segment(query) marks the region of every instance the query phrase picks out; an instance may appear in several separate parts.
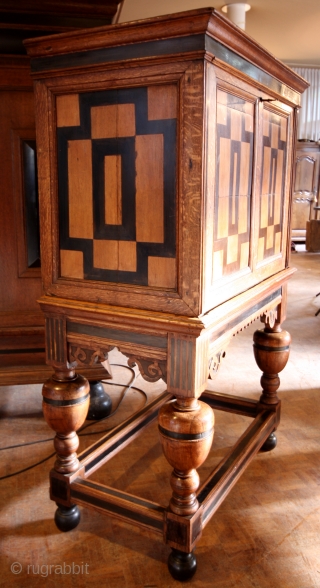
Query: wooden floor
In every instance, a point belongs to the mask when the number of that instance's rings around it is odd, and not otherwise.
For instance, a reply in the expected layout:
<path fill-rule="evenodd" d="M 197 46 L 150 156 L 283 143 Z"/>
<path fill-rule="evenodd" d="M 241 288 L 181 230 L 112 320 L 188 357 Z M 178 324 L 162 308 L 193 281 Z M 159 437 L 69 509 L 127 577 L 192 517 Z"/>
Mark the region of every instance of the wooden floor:
<path fill-rule="evenodd" d="M 299 269 L 290 283 L 288 318 L 284 326 L 291 332 L 293 340 L 290 360 L 281 377 L 282 419 L 278 435 L 278 445 L 272 453 L 258 455 L 206 527 L 196 549 L 198 569 L 189 587 L 246 588 L 320 588 L 320 378 L 319 374 L 320 316 L 314 317 L 320 301 L 315 295 L 320 289 L 320 255 L 295 252 L 291 263 Z M 42 464 L 23 473 L 0 481 L 1 586 L 45 587 L 170 588 L 182 585 L 172 579 L 167 570 L 167 558 L 170 550 L 162 543 L 161 537 L 108 518 L 88 509 L 81 509 L 81 524 L 73 531 L 63 534 L 56 529 L 53 520 L 55 505 L 48 499 L 48 472 L 53 463 L 52 451 L 51 432 L 43 420 L 41 409 L 41 386 L 16 386 L 0 388 L 1 434 L 1 447 L 26 444 L 22 447 L 1 451 L 1 476 L 6 476 L 42 460 Z M 106 465 L 93 478 L 140 496 L 147 497 L 166 505 L 170 495 L 169 484 L 170 468 L 164 459 L 158 442 L 156 425 L 152 425 L 146 434 Z M 260 326 L 256 322 L 232 341 L 218 375 L 210 384 L 211 389 L 251 397 L 258 397 L 260 373 L 252 357 L 252 332 Z M 200 472 L 202 479 L 210 468 L 236 440 L 247 425 L 246 418 L 216 412 L 216 430 L 211 454 Z M 110 420 L 89 427 L 84 433 L 104 430 L 120 422 L 145 402 L 145 397 L 137 390 L 130 389 L 116 413 Z M 144 389 L 149 399 L 164 388 L 163 383 L 155 387 L 147 384 L 137 376 L 134 386 Z M 130 370 L 113 366 L 114 382 L 124 384 L 132 378 Z M 110 386 L 109 391 L 115 407 L 122 392 L 122 387 Z M 81 436 L 81 447 L 85 447 L 99 436 Z M 121 357 L 115 352 L 110 361 L 117 363 Z"/>

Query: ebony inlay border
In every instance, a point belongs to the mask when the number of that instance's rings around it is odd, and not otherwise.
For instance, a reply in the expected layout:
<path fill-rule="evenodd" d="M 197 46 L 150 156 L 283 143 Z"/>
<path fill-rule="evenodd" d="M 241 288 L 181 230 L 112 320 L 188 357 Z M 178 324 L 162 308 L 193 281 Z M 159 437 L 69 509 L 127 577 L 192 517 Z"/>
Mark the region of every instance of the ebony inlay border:
<path fill-rule="evenodd" d="M 43 396 L 43 402 L 46 404 L 57 407 L 62 407 L 74 405 L 78 405 L 82 404 L 87 401 L 88 398 L 90 394 L 88 392 L 88 394 L 82 397 L 78 398 L 62 400 L 56 400 L 49 398 Z"/>
<path fill-rule="evenodd" d="M 230 491 L 230 483 L 238 478 L 274 428 L 276 421 L 276 413 L 263 410 L 253 421 L 229 455 L 216 469 L 197 495 L 198 503 L 203 505 L 204 509 L 203 519 L 205 523 L 212 515 L 225 495 Z M 235 466 L 236 462 L 239 465 Z"/>
<path fill-rule="evenodd" d="M 86 462 L 90 455 L 100 449 L 106 444 L 106 455 L 104 452 L 103 456 L 108 455 L 112 451 L 118 447 L 121 447 L 124 439 L 128 439 L 140 430 L 142 431 L 145 426 L 150 423 L 156 418 L 160 406 L 173 397 L 166 391 L 161 395 L 145 406 L 139 412 L 134 414 L 125 421 L 104 436 L 82 452 L 80 455 L 78 455 L 80 463 L 85 463 L 86 472 L 91 470 L 93 466 L 101 460 L 101 454 L 93 461 Z M 129 428 L 135 423 L 138 418 L 142 418 L 141 419 L 134 428 Z M 124 433 L 122 434 L 124 435 L 114 440 L 114 436 Z"/>
<path fill-rule="evenodd" d="M 111 514 L 117 515 L 127 520 L 153 528 L 162 531 L 163 527 L 163 520 L 159 520 L 138 512 L 130 508 L 130 503 L 136 504 L 128 495 L 125 496 L 128 507 L 119 505 L 121 504 L 116 504 L 111 501 L 108 501 L 108 492 L 105 490 L 105 496 L 98 497 L 87 494 L 84 486 L 83 490 L 75 489 L 71 486 L 71 499 L 79 500 L 87 505 L 91 505 L 98 508 L 105 510 Z M 164 514 L 165 509 L 163 509 Z"/>
<path fill-rule="evenodd" d="M 280 296 L 282 291 L 281 288 L 279 288 L 247 310 L 228 322 L 227 326 L 223 327 L 219 331 L 214 333 L 213 338 L 215 340 L 226 332 L 226 330 L 230 330 L 253 315 L 257 313 L 261 309 L 268 305 L 274 300 Z"/>
<path fill-rule="evenodd" d="M 159 432 L 170 439 L 186 441 L 195 441 L 207 438 L 211 436 L 212 434 L 213 429 L 210 429 L 210 430 L 192 434 L 193 433 L 180 433 L 168 430 L 164 428 L 159 425 L 158 428 L 159 428 Z"/>
<path fill-rule="evenodd" d="M 6 349 L 0 350 L 0 355 L 20 354 L 23 353 L 43 353 L 45 352 L 45 348 L 19 348 L 17 349 Z"/>
<path fill-rule="evenodd" d="M 156 335 L 135 333 L 131 331 L 127 331 L 83 324 L 70 321 L 67 321 L 67 335 L 74 334 L 78 334 L 92 336 L 114 341 L 133 343 L 150 347 L 165 349 L 167 348 L 167 335 L 162 336 Z"/>
<path fill-rule="evenodd" d="M 51 70 L 57 70 L 66 68 L 81 67 L 134 59 L 185 53 L 196 51 L 206 51 L 238 70 L 242 71 L 251 78 L 283 96 L 287 96 L 296 104 L 300 104 L 300 95 L 296 92 L 272 76 L 205 33 L 177 38 L 130 44 L 130 52 L 127 46 L 122 46 L 99 49 L 88 51 L 79 51 L 71 54 L 41 57 L 31 59 L 31 71 L 36 73 Z"/>

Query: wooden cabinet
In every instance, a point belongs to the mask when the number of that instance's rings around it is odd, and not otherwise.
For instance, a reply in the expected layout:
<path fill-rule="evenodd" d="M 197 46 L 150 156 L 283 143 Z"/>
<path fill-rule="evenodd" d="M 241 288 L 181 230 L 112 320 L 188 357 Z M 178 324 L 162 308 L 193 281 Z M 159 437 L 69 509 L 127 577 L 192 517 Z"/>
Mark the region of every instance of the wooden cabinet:
<path fill-rule="evenodd" d="M 299 141 L 296 145 L 295 172 L 292 211 L 292 237 L 294 241 L 305 241 L 306 237 L 306 226 L 308 221 L 315 218 L 313 207 L 319 202 L 320 176 L 320 151 L 319 146 L 316 142 Z"/>
<path fill-rule="evenodd" d="M 1 179 L 0 252 L 1 276 L 0 299 L 0 383 L 20 383 L 29 379 L 29 374 L 33 373 L 32 380 L 40 381 L 47 376 L 44 345 L 44 320 L 37 301 L 42 292 L 40 268 L 37 262 L 37 256 L 39 239 L 36 233 L 38 229 L 38 217 L 34 215 L 36 170 L 35 165 L 35 142 L 34 101 L 29 62 L 27 57 L 14 56 L 0 59 L 0 116 L 1 126 L 0 155 Z M 33 244 L 28 253 L 28 242 Z M 28 240 L 27 230 L 31 233 Z M 16 373 L 19 366 L 20 372 Z"/>
<path fill-rule="evenodd" d="M 40 302 L 46 321 L 47 362 L 56 373 L 43 387 L 45 417 L 56 433 L 57 462 L 51 474 L 51 495 L 59 507 L 56 518 L 59 528 L 70 529 L 79 522 L 77 503 L 90 506 L 162 533 L 173 550 L 168 563 L 171 573 L 180 579 L 196 570 L 193 548 L 203 527 L 259 448 L 270 449 L 276 444 L 274 432 L 279 421 L 278 375 L 287 361 L 290 337 L 280 326 L 285 317 L 286 283 L 293 271 L 289 266 L 290 216 L 296 113 L 305 82 L 214 10 L 206 9 L 148 20 L 27 42 L 35 88 L 44 294 Z M 74 371 L 90 363 L 93 357 L 103 358 L 115 346 L 137 364 L 144 378 L 152 382 L 164 378 L 168 392 L 119 429 L 77 457 L 76 431 L 86 417 L 89 387 Z M 172 468 L 172 498 L 168 509 L 145 501 L 138 506 L 135 498 L 90 481 L 89 474 L 140 432 L 156 416 L 160 406 L 159 429 L 163 449 Z M 263 373 L 261 399 L 256 401 L 205 393 L 208 378 L 218 364 L 230 337 L 260 316 L 266 326 L 254 334 L 255 358 Z M 213 407 L 254 417 L 253 423 L 222 466 L 200 487 L 196 470 L 209 452 L 213 434 Z"/>
<path fill-rule="evenodd" d="M 80 27 L 96 26 L 110 23 L 117 10 L 117 0 L 93 1 L 77 0 L 70 6 L 61 0 L 44 0 L 40 3 L 35 0 L 19 0 L 18 6 L 12 7 L 12 2 L 2 2 L 0 8 L 1 35 L 0 40 L 0 119 L 1 125 L 0 150 L 1 194 L 0 240 L 0 385 L 43 382 L 49 374 L 45 361 L 44 318 L 37 301 L 43 292 L 41 280 L 38 207 L 33 84 L 30 74 L 30 62 L 23 46 L 23 38 L 47 35 L 56 32 L 76 30 Z M 104 370 L 97 366 L 90 370 L 95 378 L 106 374 Z"/>

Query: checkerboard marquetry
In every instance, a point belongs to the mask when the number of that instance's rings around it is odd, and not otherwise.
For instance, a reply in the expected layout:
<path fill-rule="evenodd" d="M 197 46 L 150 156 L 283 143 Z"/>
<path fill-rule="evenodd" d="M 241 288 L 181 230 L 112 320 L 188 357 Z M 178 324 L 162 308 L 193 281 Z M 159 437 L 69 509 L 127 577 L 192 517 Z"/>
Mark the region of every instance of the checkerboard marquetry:
<path fill-rule="evenodd" d="M 258 261 L 262 261 L 267 258 L 280 253 L 281 249 L 282 225 L 285 185 L 286 153 L 287 126 L 288 122 L 287 118 L 265 108 L 263 116 L 262 171 L 260 205 L 260 220 L 258 250 Z"/>
<path fill-rule="evenodd" d="M 220 89 L 217 93 L 217 175 L 216 179 L 214 251 L 213 258 L 213 279 L 216 280 L 225 275 L 231 274 L 247 267 L 249 263 L 250 213 L 253 155 L 254 104 L 240 97 Z"/>
<path fill-rule="evenodd" d="M 61 277 L 140 285 L 168 289 L 176 289 L 176 145 L 177 87 L 173 84 L 61 95 L 56 98 L 58 158 L 60 253 L 60 273 Z"/>

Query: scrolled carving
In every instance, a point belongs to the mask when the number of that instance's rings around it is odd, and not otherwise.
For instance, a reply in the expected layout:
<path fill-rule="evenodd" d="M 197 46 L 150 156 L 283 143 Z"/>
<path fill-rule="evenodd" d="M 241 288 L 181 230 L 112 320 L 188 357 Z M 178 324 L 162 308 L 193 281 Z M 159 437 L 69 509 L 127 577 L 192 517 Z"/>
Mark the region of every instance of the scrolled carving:
<path fill-rule="evenodd" d="M 213 379 L 217 372 L 220 366 L 222 359 L 226 356 L 226 352 L 225 350 L 221 350 L 214 355 L 214 356 L 209 359 L 209 379 Z"/>
<path fill-rule="evenodd" d="M 91 367 L 103 362 L 108 358 L 108 353 L 112 348 L 111 346 L 107 348 L 96 348 L 98 349 L 83 348 L 69 343 L 68 348 L 68 353 L 70 361 L 76 362 L 78 366 L 85 367 L 89 366 Z"/>
<path fill-rule="evenodd" d="M 133 367 L 137 364 L 141 375 L 146 381 L 151 382 L 155 382 L 162 378 L 165 382 L 166 380 L 167 367 L 166 362 L 150 359 L 143 359 L 143 358 L 131 355 L 132 356 L 128 356 L 128 366 Z"/>
<path fill-rule="evenodd" d="M 267 327 L 268 326 L 271 328 L 273 328 L 276 322 L 277 316 L 277 308 L 273 308 L 275 309 L 271 309 L 265 312 L 262 319 L 262 323 L 263 321 Z"/>

